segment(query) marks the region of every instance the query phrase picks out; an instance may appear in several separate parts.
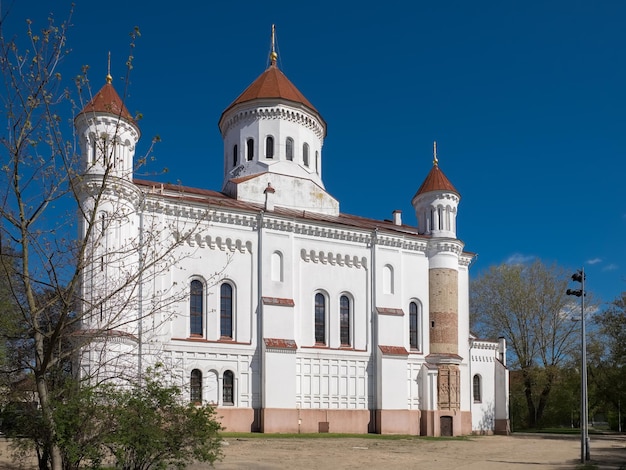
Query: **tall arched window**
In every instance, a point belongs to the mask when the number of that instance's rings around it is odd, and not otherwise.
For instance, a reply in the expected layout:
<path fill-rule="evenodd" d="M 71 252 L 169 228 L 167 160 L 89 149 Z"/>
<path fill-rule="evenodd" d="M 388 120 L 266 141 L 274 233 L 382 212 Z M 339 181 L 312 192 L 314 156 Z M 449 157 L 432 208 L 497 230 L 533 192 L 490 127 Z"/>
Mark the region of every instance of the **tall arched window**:
<path fill-rule="evenodd" d="M 340 341 L 342 346 L 350 346 L 351 342 L 350 341 L 350 300 L 348 296 L 344 295 L 340 297 Z"/>
<path fill-rule="evenodd" d="M 290 136 L 286 140 L 286 159 L 289 161 L 293 161 L 293 157 L 294 141 Z"/>
<path fill-rule="evenodd" d="M 246 148 L 247 154 L 247 160 L 249 161 L 253 160 L 254 154 L 254 140 L 251 138 L 249 138 L 246 143 L 247 149 Z"/>
<path fill-rule="evenodd" d="M 203 336 L 203 300 L 204 294 L 202 281 L 192 280 L 190 287 L 190 334 L 193 336 Z"/>
<path fill-rule="evenodd" d="M 479 403 L 482 401 L 481 394 L 481 379 L 480 375 L 476 374 L 473 378 L 473 400 L 475 403 Z"/>
<path fill-rule="evenodd" d="M 315 169 L 318 174 L 319 174 L 319 153 L 317 150 L 315 153 Z"/>
<path fill-rule="evenodd" d="M 303 146 L 303 164 L 308 167 L 309 165 L 309 147 L 308 143 L 304 143 Z"/>
<path fill-rule="evenodd" d="M 318 292 L 315 296 L 315 342 L 318 343 L 325 344 L 326 340 L 325 339 L 326 304 L 326 300 L 324 295 Z"/>
<path fill-rule="evenodd" d="M 236 143 L 233 148 L 233 153 L 232 158 L 233 156 L 232 164 L 234 168 L 237 164 L 238 156 L 238 146 Z"/>
<path fill-rule="evenodd" d="M 202 403 L 202 375 L 201 370 L 195 369 L 191 371 L 190 384 L 190 402 L 199 404 Z"/>
<path fill-rule="evenodd" d="M 223 378 L 223 392 L 222 401 L 224 405 L 234 405 L 234 375 L 232 371 L 225 371 Z"/>
<path fill-rule="evenodd" d="M 411 302 L 409 306 L 409 324 L 410 348 L 415 350 L 419 350 L 419 312 L 418 306 L 416 302 Z"/>
<path fill-rule="evenodd" d="M 233 332 L 233 289 L 231 285 L 227 283 L 222 283 L 220 290 L 220 329 L 222 337 L 232 338 Z"/>
<path fill-rule="evenodd" d="M 267 136 L 266 139 L 266 158 L 271 159 L 274 157 L 274 138 L 271 136 Z"/>

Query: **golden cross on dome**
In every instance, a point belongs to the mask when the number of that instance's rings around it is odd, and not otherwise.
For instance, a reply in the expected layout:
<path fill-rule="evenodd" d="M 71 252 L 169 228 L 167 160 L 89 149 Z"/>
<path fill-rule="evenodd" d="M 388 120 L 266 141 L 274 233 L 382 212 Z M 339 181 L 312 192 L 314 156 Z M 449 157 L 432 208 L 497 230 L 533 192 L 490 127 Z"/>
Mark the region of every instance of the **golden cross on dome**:
<path fill-rule="evenodd" d="M 436 141 L 434 141 L 433 146 L 433 157 L 434 157 L 433 161 L 433 165 L 438 166 L 437 148 L 437 144 Z"/>

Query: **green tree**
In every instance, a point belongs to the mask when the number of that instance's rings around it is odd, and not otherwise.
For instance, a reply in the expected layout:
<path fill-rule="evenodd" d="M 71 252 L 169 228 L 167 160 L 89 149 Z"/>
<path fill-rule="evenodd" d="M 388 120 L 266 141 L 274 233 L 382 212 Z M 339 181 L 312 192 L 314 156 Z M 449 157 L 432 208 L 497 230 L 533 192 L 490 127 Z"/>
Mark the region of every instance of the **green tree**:
<path fill-rule="evenodd" d="M 528 427 L 534 428 L 540 426 L 553 388 L 559 377 L 559 370 L 572 355 L 578 344 L 579 322 L 571 321 L 575 318 L 576 306 L 565 294 L 570 275 L 556 265 L 546 266 L 540 260 L 528 265 L 506 265 L 494 266 L 472 282 L 470 293 L 470 304 L 472 327 L 477 333 L 486 337 L 505 336 L 513 353 L 509 366 L 514 370 L 519 370 L 522 377 L 520 381 L 527 412 L 526 419 Z"/>
<path fill-rule="evenodd" d="M 595 342 L 596 348 L 595 353 L 589 356 L 590 363 L 589 374 L 594 386 L 597 401 L 603 404 L 612 417 L 615 425 L 617 424 L 618 412 L 626 403 L 626 291 L 619 296 L 600 314 L 596 316 L 596 321 L 599 328 L 598 336 Z M 626 428 L 623 418 L 622 429 Z"/>
<path fill-rule="evenodd" d="M 183 468 L 192 461 L 196 461 L 212 463 L 221 457 L 220 437 L 218 433 L 221 428 L 215 417 L 215 409 L 210 405 L 198 406 L 188 402 L 183 396 L 181 389 L 168 383 L 158 369 L 148 373 L 142 386 L 129 389 L 113 389 L 109 399 L 109 421 L 110 431 L 103 442 L 115 457 L 117 467 L 126 470 L 143 470 L 162 469 L 172 467 Z"/>
<path fill-rule="evenodd" d="M 34 441 L 41 456 L 40 468 L 60 469 L 63 461 L 55 409 L 64 391 L 65 373 L 78 354 L 93 341 L 132 322 L 124 315 L 136 306 L 139 282 L 147 285 L 176 262 L 171 252 L 190 235 L 183 235 L 169 245 L 162 243 L 162 232 L 192 234 L 194 227 L 159 226 L 143 225 L 143 232 L 116 251 L 108 249 L 107 258 L 117 260 L 140 258 L 142 262 L 129 265 L 117 278 L 108 280 L 98 297 L 80 298 L 86 290 L 81 288 L 96 255 L 96 247 L 103 247 L 99 215 L 105 210 L 110 216 L 106 223 L 119 224 L 129 215 L 111 203 L 103 209 L 103 199 L 120 181 L 114 174 L 113 146 L 98 142 L 104 170 L 98 183 L 87 187 L 87 165 L 77 149 L 73 117 L 83 109 L 92 96 L 86 70 L 66 85 L 60 67 L 68 52 L 67 37 L 72 11 L 67 21 L 57 24 L 51 14 L 49 22 L 40 28 L 27 20 L 24 35 L 5 35 L 11 12 L 0 11 L 0 72 L 3 87 L 0 97 L 4 125 L 0 137 L 0 255 L 3 273 L 12 272 L 0 281 L 0 309 L 14 309 L 15 316 L 0 315 L 2 326 L 18 326 L 11 351 L 17 361 L 10 366 L 33 379 L 40 412 L 39 435 Z M 184 296 L 184 288 L 173 286 L 167 297 L 155 291 L 153 302 L 147 303 L 140 316 L 132 321 L 158 326 L 158 321 L 167 321 L 172 312 L 168 309 Z M 76 334 L 76 328 L 104 312 L 108 314 L 97 327 Z M 130 53 L 127 60 L 126 81 L 122 86 L 124 99 L 133 57 Z M 151 144 L 144 155 L 136 159 L 136 167 L 150 160 Z M 138 34 L 136 29 L 131 36 L 131 52 Z M 146 327 L 143 331 L 144 339 L 150 333 Z M 79 225 L 82 237 L 76 240 Z M 6 291 L 9 300 L 1 298 Z M 111 118 L 121 119 L 121 113 Z M 203 223 L 202 215 L 196 223 Z"/>

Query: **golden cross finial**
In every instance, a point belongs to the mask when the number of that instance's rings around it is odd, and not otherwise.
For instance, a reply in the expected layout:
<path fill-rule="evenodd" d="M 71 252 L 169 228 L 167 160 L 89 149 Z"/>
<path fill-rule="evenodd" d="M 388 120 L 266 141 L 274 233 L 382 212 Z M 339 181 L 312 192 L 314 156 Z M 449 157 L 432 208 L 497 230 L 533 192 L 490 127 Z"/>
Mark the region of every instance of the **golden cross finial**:
<path fill-rule="evenodd" d="M 433 165 L 437 166 L 438 164 L 437 149 L 437 145 L 436 141 L 434 141 L 433 146 L 433 157 L 434 157 L 433 161 Z"/>
<path fill-rule="evenodd" d="M 112 83 L 111 68 L 111 54 L 109 50 L 108 57 L 108 67 L 107 72 L 106 81 L 108 84 Z"/>
<path fill-rule="evenodd" d="M 270 59 L 271 65 L 276 65 L 276 63 L 278 55 L 275 50 L 275 26 L 276 25 L 272 24 L 271 41 L 271 48 Z"/>

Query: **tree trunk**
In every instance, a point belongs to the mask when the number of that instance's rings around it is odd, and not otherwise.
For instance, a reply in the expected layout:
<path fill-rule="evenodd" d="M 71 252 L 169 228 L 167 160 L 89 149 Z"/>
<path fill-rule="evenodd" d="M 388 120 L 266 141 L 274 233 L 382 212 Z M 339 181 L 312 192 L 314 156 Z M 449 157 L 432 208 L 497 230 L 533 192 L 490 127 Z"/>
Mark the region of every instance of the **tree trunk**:
<path fill-rule="evenodd" d="M 528 415 L 527 420 L 527 424 L 528 428 L 536 428 L 537 424 L 536 408 L 532 396 L 532 381 L 531 377 L 524 373 L 524 391 L 526 400 Z"/>

